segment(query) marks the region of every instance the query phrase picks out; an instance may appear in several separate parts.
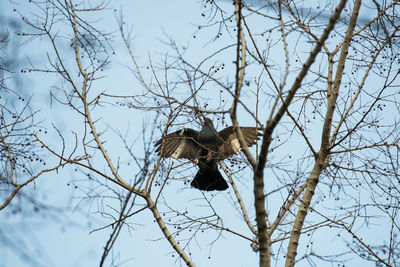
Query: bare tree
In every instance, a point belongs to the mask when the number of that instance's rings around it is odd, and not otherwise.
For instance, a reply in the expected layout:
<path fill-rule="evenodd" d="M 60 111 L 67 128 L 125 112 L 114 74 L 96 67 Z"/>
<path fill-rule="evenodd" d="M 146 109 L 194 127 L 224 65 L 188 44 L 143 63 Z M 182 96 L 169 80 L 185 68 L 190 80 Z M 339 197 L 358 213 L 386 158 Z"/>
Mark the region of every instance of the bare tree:
<path fill-rule="evenodd" d="M 34 108 L 31 97 L 32 93 L 27 86 L 30 82 L 21 78 L 25 71 L 19 71 L 24 63 L 22 54 L 23 48 L 19 42 L 19 38 L 15 33 L 20 32 L 23 25 L 17 18 L 0 15 L 0 21 L 2 25 L 0 32 L 0 171 L 0 206 L 1 216 L 0 244 L 3 253 L 12 252 L 23 262 L 32 266 L 43 266 L 43 259 L 34 256 L 34 250 L 30 247 L 41 247 L 40 243 L 31 232 L 32 226 L 28 220 L 20 220 L 27 217 L 40 221 L 44 216 L 43 223 L 58 223 L 61 218 L 66 221 L 67 217 L 61 215 L 61 209 L 45 202 L 38 198 L 38 193 L 34 190 L 38 176 L 50 172 L 58 168 L 48 167 L 46 155 L 34 136 L 36 132 L 46 135 L 47 131 L 43 126 L 39 115 L 39 110 Z"/>
<path fill-rule="evenodd" d="M 9 172 L 6 178 L 15 188 L 13 195 L 23 186 L 46 172 L 69 166 L 85 174 L 86 193 L 85 200 L 99 202 L 97 212 L 110 222 L 95 231 L 111 231 L 98 265 L 105 266 L 110 253 L 123 228 L 133 229 L 129 221 L 146 211 L 150 211 L 165 240 L 169 243 L 180 263 L 195 267 L 191 251 L 201 231 L 212 231 L 214 238 L 210 246 L 217 242 L 225 242 L 220 237 L 244 239 L 249 245 L 249 253 L 257 252 L 260 266 L 281 265 L 292 266 L 303 261 L 315 266 L 322 262 L 345 264 L 350 258 L 374 263 L 378 266 L 397 266 L 399 261 L 398 221 L 399 193 L 399 73 L 400 66 L 399 1 L 327 1 L 316 7 L 305 1 L 261 1 L 256 5 L 237 0 L 232 7 L 214 1 L 203 1 L 201 13 L 205 24 L 199 25 L 193 39 L 206 35 L 209 51 L 199 59 L 191 57 L 198 52 L 167 37 L 166 43 L 173 52 L 157 61 L 150 55 L 145 66 L 135 53 L 134 39 L 126 24 L 122 13 L 115 12 L 119 26 L 118 33 L 102 30 L 102 20 L 87 18 L 100 18 L 107 10 L 103 4 L 77 3 L 70 1 L 33 1 L 34 15 L 19 14 L 30 30 L 20 34 L 29 41 L 45 37 L 51 46 L 45 51 L 47 63 L 32 63 L 22 71 L 55 75 L 60 81 L 50 92 L 53 100 L 80 120 L 79 127 L 65 131 L 53 126 L 59 137 L 58 146 L 35 132 L 33 143 L 38 144 L 57 159 L 57 164 L 34 174 L 23 183 L 14 182 L 14 165 L 25 171 L 24 164 L 16 162 L 8 141 L 2 137 Z M 179 185 L 183 190 L 178 192 L 190 198 L 189 182 L 196 170 L 188 160 L 161 159 L 154 153 L 153 144 L 168 132 L 188 126 L 197 127 L 204 116 L 213 117 L 219 126 L 232 124 L 244 154 L 219 163 L 230 183 L 228 199 L 246 230 L 238 230 L 215 201 L 221 193 L 205 193 L 182 206 L 178 196 L 169 192 L 168 187 Z M 120 40 L 126 51 L 126 67 L 141 85 L 122 95 L 116 90 L 102 88 L 115 52 L 112 44 Z M 125 132 L 103 117 L 104 112 L 117 110 L 122 118 L 127 108 L 134 114 L 146 111 L 146 119 L 139 131 L 136 127 Z M 261 127 L 264 135 L 256 148 L 248 149 L 240 125 Z M 314 246 L 312 240 L 323 239 L 327 236 L 336 236 L 340 249 Z M 382 235 L 377 239 L 371 238 L 372 225 L 381 225 Z M 195 211 L 187 211 L 191 205 L 203 208 Z M 68 44 L 69 50 L 60 49 Z"/>

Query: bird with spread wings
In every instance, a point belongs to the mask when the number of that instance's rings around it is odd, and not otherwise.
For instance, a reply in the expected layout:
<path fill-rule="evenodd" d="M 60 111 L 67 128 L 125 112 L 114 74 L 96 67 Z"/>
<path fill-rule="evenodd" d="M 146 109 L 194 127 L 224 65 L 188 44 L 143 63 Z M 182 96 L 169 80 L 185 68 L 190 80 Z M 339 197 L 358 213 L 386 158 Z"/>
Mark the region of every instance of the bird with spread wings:
<path fill-rule="evenodd" d="M 209 118 L 205 118 L 202 129 L 198 131 L 189 128 L 185 128 L 169 134 L 163 137 L 154 145 L 159 156 L 166 158 L 171 157 L 176 159 L 183 158 L 188 159 L 199 166 L 199 170 L 190 185 L 200 190 L 209 191 L 217 190 L 219 191 L 226 190 L 229 186 L 218 169 L 217 163 L 236 154 L 240 154 L 242 150 L 234 128 L 231 126 L 217 132 Z M 260 128 L 254 127 L 240 127 L 245 141 L 248 147 L 253 146 L 262 134 L 259 132 Z"/>

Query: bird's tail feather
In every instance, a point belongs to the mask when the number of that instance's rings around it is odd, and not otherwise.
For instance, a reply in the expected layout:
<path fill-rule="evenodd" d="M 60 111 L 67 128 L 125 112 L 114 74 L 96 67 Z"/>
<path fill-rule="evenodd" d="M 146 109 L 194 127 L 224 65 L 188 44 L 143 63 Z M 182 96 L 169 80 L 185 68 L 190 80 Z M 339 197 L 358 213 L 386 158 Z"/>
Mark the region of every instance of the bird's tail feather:
<path fill-rule="evenodd" d="M 200 168 L 195 177 L 191 183 L 191 186 L 200 190 L 208 191 L 212 191 L 216 190 L 221 191 L 225 190 L 228 188 L 228 184 L 222 176 L 218 169 L 219 168 Z"/>

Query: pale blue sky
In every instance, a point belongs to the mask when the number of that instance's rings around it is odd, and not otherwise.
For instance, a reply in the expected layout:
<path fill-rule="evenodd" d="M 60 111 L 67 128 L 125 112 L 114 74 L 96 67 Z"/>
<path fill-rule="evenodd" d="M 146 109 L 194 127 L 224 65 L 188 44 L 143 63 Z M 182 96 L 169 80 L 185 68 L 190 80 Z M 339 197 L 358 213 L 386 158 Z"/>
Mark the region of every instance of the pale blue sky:
<path fill-rule="evenodd" d="M 105 204 L 119 206 L 118 201 L 108 200 L 104 203 L 84 201 L 80 199 L 88 189 L 96 184 L 83 182 L 85 175 L 74 172 L 73 168 L 66 168 L 59 171 L 39 178 L 36 183 L 25 190 L 32 190 L 39 200 L 49 205 L 68 210 L 61 222 L 55 223 L 52 219 L 39 216 L 9 216 L 4 212 L 0 212 L 0 221 L 6 221 L 6 227 L 1 229 L 13 237 L 12 231 L 25 238 L 25 245 L 18 239 L 13 240 L 22 248 L 26 248 L 37 261 L 39 266 L 97 266 L 102 253 L 102 249 L 110 233 L 110 229 L 99 231 L 89 235 L 89 231 L 111 222 L 95 212 Z M 133 38 L 133 50 L 140 64 L 145 66 L 150 56 L 154 62 L 160 62 L 165 53 L 171 50 L 160 40 L 166 40 L 166 34 L 176 40 L 180 46 L 190 47 L 189 59 L 197 62 L 216 49 L 234 41 L 234 37 L 225 35 L 213 43 L 209 43 L 213 31 L 217 32 L 217 26 L 197 32 L 197 25 L 205 25 L 208 19 L 201 17 L 201 3 L 196 1 L 111 1 L 110 9 L 104 12 L 105 30 L 117 30 L 116 16 L 113 10 L 122 11 L 127 26 L 132 28 Z M 149 210 L 130 220 L 135 231 L 123 230 L 112 252 L 118 255 L 118 262 L 127 262 L 121 266 L 179 266 L 175 257 L 169 255 L 172 249 L 153 220 Z M 199 266 L 258 266 L 258 254 L 252 252 L 248 242 L 225 232 L 220 239 L 211 246 L 217 235 L 214 230 L 196 235 L 196 241 L 191 246 L 193 261 Z M 71 140 L 71 130 L 81 127 L 82 119 L 70 112 L 60 112 L 61 106 L 54 104 L 52 109 L 48 109 L 49 97 L 48 90 L 57 82 L 52 76 L 39 74 L 26 74 L 24 85 L 32 89 L 25 93 L 30 96 L 34 90 L 33 103 L 42 110 L 41 115 L 47 128 L 51 129 L 51 124 L 55 119 L 57 127 Z M 126 67 L 131 64 L 117 32 L 115 32 L 116 42 L 112 44 L 116 53 L 103 81 L 97 85 L 99 92 L 106 88 L 108 92 L 123 95 L 129 95 L 142 87 Z M 142 119 L 151 117 L 145 112 L 125 109 L 121 118 L 121 107 L 107 107 L 95 113 L 95 116 L 103 118 L 103 126 L 108 125 L 123 132 L 128 130 L 133 140 L 141 134 Z M 163 196 L 178 209 L 182 211 L 187 209 L 192 216 L 199 216 L 210 213 L 204 206 L 201 192 L 191 189 L 181 190 L 188 187 L 175 180 L 164 191 Z M 232 205 L 233 194 L 230 190 L 215 194 L 213 201 L 215 208 L 224 220 L 225 225 L 237 231 L 250 235 L 249 231 Z M 338 241 L 337 232 L 329 231 L 321 231 L 313 240 L 316 249 L 329 247 L 327 254 L 333 251 L 341 251 L 341 247 L 335 247 L 330 244 L 344 244 Z M 6 248 L 0 250 L 0 267 L 28 266 L 11 251 Z M 106 145 L 113 159 L 126 156 L 126 152 L 120 150 L 121 144 L 113 132 L 109 131 Z M 37 62 L 43 60 L 42 45 L 46 47 L 47 41 L 36 40 L 28 45 L 30 50 L 20 47 L 23 54 L 28 53 Z M 300 147 L 299 140 L 291 139 L 286 145 L 292 154 L 301 157 L 305 150 L 294 150 Z M 252 183 L 250 177 L 244 177 L 239 184 L 241 191 L 252 192 Z M 254 218 L 252 194 L 245 194 L 245 202 L 250 211 L 250 216 Z M 4 0 L 1 5 L 2 14 L 12 14 L 13 5 Z M 281 200 L 279 195 L 268 203 L 270 210 L 275 211 L 275 201 Z M 271 61 L 282 62 L 282 53 L 271 56 Z M 17 8 L 23 12 L 28 12 L 28 4 L 20 3 Z M 220 1 L 219 5 L 232 9 L 231 1 Z M 57 142 L 57 134 L 53 131 L 49 131 L 48 137 Z M 301 239 L 300 251 L 309 242 L 307 237 Z M 228 52 L 225 58 L 219 57 L 229 64 L 233 61 Z M 123 170 L 124 177 L 130 177 L 129 168 Z M 229 72 L 229 65 L 226 72 L 232 80 L 235 74 Z M 299 266 L 310 266 L 304 260 Z M 287 155 L 276 155 L 284 160 Z M 136 146 L 137 153 L 141 153 L 141 148 Z M 246 122 L 246 117 L 241 114 L 242 121 Z M 260 21 L 259 28 L 266 26 Z M 302 44 L 299 49 L 307 50 Z M 312 134 L 319 137 L 319 131 Z M 200 127 L 193 123 L 192 128 Z M 316 146 L 320 140 L 315 138 Z M 219 130 L 222 124 L 217 124 Z"/>

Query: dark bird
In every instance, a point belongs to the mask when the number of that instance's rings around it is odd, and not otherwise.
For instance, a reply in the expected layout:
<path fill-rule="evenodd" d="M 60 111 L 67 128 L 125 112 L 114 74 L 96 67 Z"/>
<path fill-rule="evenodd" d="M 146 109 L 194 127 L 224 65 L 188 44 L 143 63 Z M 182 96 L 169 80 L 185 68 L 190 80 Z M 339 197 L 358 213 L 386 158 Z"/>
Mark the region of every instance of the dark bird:
<path fill-rule="evenodd" d="M 203 126 L 201 130 L 197 131 L 189 128 L 185 128 L 169 134 L 160 139 L 155 145 L 158 155 L 165 158 L 170 157 L 177 159 L 182 158 L 188 159 L 199 166 L 199 170 L 190 185 L 200 190 L 211 191 L 216 190 L 220 191 L 228 189 L 228 184 L 222 176 L 218 169 L 217 163 L 235 154 L 241 153 L 240 143 L 232 126 L 226 128 L 218 132 L 215 129 L 212 122 L 209 118 L 205 118 Z M 257 131 L 262 128 L 250 127 L 241 127 L 244 139 L 248 147 L 253 146 L 262 134 Z"/>

